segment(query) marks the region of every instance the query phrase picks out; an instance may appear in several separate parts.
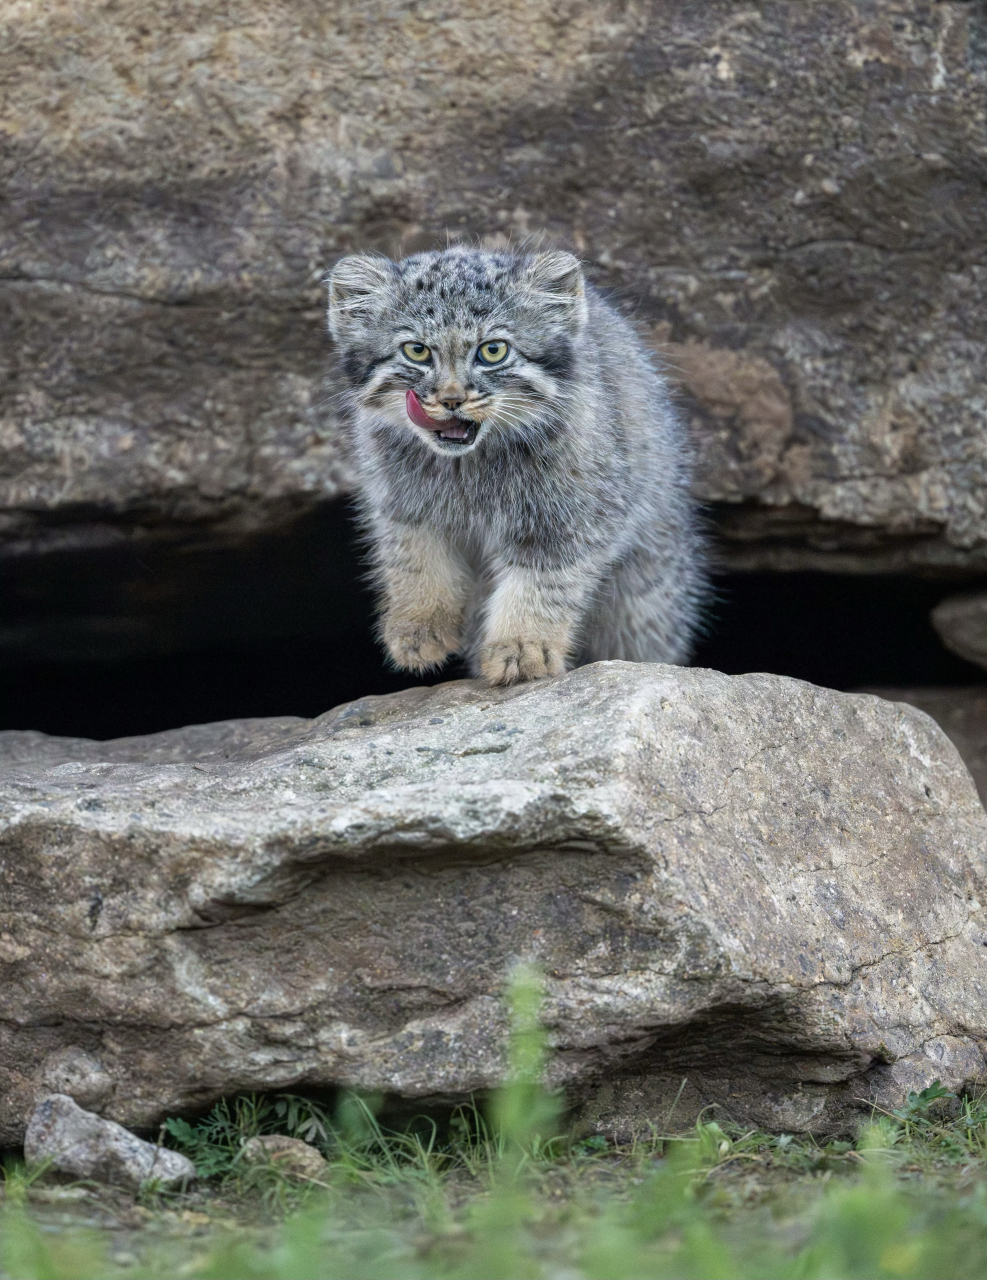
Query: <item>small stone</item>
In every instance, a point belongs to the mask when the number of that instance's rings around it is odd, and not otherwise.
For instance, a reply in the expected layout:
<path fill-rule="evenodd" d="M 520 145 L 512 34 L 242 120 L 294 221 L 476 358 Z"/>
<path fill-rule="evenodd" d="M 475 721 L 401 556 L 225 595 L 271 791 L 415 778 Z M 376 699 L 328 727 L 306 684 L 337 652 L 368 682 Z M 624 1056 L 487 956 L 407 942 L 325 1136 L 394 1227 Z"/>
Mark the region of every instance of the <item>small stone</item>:
<path fill-rule="evenodd" d="M 974 594 L 954 596 L 945 599 L 932 611 L 931 620 L 941 640 L 946 647 L 963 658 L 987 669 L 987 592 Z"/>
<path fill-rule="evenodd" d="M 302 1140 L 282 1135 L 265 1135 L 250 1139 L 244 1146 L 241 1153 L 241 1160 L 245 1163 L 270 1163 L 287 1176 L 309 1181 L 325 1182 L 329 1169 L 328 1164 L 316 1148 Z"/>
<path fill-rule="evenodd" d="M 135 1190 L 152 1179 L 164 1187 L 174 1187 L 197 1178 L 196 1171 L 191 1161 L 179 1153 L 138 1138 L 123 1126 L 82 1109 L 66 1094 L 53 1094 L 43 1099 L 33 1112 L 25 1136 L 25 1156 L 30 1165 L 50 1159 L 53 1170 L 75 1177 L 89 1178 Z"/>

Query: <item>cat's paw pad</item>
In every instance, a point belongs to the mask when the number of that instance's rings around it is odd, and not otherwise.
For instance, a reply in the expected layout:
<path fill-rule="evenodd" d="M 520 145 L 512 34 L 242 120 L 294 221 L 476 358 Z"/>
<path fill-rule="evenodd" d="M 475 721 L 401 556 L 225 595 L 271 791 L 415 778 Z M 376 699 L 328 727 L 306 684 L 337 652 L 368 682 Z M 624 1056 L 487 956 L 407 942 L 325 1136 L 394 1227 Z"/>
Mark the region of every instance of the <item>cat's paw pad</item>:
<path fill-rule="evenodd" d="M 490 685 L 508 685 L 562 674 L 566 671 L 565 655 L 562 650 L 548 642 L 518 638 L 512 640 L 489 643 L 481 649 L 480 664 L 483 676 Z"/>
<path fill-rule="evenodd" d="M 420 674 L 441 665 L 450 654 L 457 651 L 460 641 L 458 629 L 452 625 L 437 623 L 413 623 L 388 621 L 384 628 L 384 640 L 391 657 L 399 668 Z"/>

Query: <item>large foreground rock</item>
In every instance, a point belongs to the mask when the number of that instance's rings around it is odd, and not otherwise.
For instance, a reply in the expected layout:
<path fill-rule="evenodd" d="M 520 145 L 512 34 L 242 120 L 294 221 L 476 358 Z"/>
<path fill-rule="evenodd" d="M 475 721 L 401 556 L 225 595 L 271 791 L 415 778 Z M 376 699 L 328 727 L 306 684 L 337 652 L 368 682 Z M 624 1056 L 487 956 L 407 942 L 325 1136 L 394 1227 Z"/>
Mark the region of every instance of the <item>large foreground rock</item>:
<path fill-rule="evenodd" d="M 318 718 L 231 722 L 105 743 L 3 734 L 0 956 L 4 1014 L 0 1028 L 1 1142 L 17 1142 L 39 1096 L 81 1089 L 90 1107 L 129 1126 L 147 1126 L 236 1090 L 345 1085 L 414 1099 L 463 1098 L 496 1084 L 504 1074 L 504 981 L 519 959 L 538 962 L 546 974 L 545 1018 L 554 1051 L 550 1079 L 568 1087 L 585 1123 L 616 1130 L 664 1118 L 679 1090 L 678 1121 L 713 1101 L 740 1119 L 786 1129 L 839 1126 L 870 1098 L 887 1105 L 937 1076 L 952 1088 L 983 1076 L 987 1013 L 987 817 L 953 745 L 923 712 L 866 695 L 843 695 L 780 677 L 604 662 L 548 682 L 495 692 L 466 681 L 348 704 Z"/>
<path fill-rule="evenodd" d="M 700 495 L 718 506 L 729 565 L 890 569 L 987 566 L 984 395 L 984 16 L 981 4 L 913 0 L 682 4 L 667 0 L 536 0 L 493 6 L 469 0 L 445 7 L 362 0 L 299 7 L 290 0 L 240 0 L 220 6 L 123 0 L 113 5 L 7 4 L 0 15 L 0 78 L 6 86 L 0 138 L 0 541 L 16 554 L 186 540 L 208 547 L 280 524 L 347 488 L 347 470 L 319 386 L 325 351 L 320 275 L 341 252 L 370 247 L 401 254 L 461 233 L 498 242 L 543 230 L 576 250 L 652 334 L 682 386 L 704 455 Z"/>

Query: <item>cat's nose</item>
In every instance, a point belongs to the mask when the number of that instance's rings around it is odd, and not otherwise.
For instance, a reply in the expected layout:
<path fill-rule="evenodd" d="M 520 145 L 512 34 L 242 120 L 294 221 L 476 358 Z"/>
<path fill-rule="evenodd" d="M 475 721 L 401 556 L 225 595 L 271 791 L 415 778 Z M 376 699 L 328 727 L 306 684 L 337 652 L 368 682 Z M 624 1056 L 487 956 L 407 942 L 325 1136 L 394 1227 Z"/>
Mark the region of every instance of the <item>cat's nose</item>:
<path fill-rule="evenodd" d="M 466 393 L 460 386 L 448 386 L 437 392 L 437 397 L 442 405 L 447 409 L 454 410 L 460 407 L 464 402 L 466 398 Z"/>

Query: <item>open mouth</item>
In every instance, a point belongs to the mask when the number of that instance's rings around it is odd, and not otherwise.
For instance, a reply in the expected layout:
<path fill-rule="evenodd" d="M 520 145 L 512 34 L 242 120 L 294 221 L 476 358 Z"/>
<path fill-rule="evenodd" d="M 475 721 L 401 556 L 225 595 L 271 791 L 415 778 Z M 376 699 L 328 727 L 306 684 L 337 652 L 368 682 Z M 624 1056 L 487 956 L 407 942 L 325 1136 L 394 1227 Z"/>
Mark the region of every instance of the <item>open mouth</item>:
<path fill-rule="evenodd" d="M 408 415 L 415 424 L 429 431 L 452 452 L 466 448 L 476 439 L 479 424 L 472 420 L 453 415 L 443 420 L 432 419 L 425 411 L 413 390 L 406 392 L 406 404 Z"/>
<path fill-rule="evenodd" d="M 459 418 L 451 420 L 448 424 L 442 424 L 441 430 L 434 430 L 435 438 L 450 448 L 453 452 L 467 447 L 473 443 L 476 437 L 479 423 Z"/>

